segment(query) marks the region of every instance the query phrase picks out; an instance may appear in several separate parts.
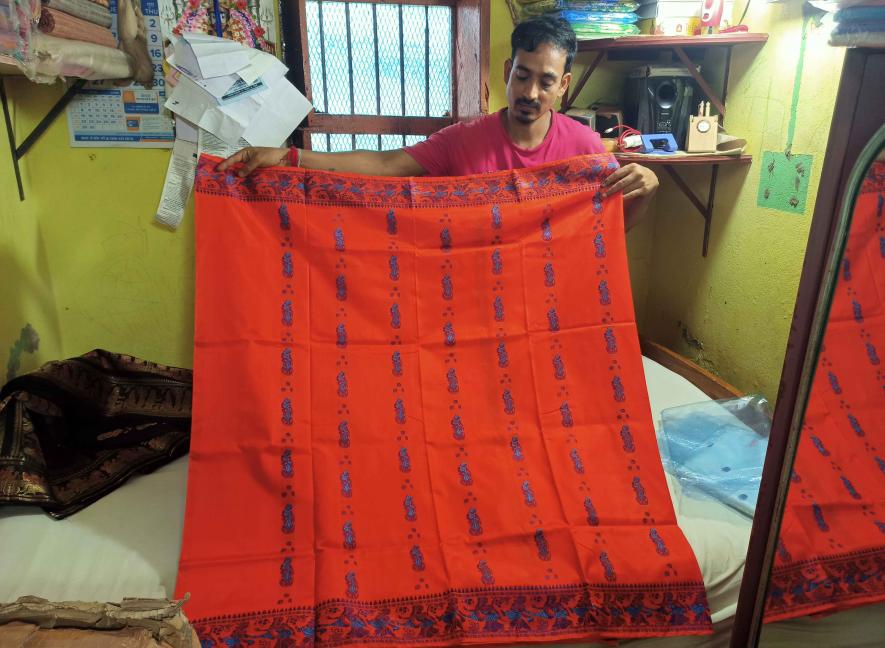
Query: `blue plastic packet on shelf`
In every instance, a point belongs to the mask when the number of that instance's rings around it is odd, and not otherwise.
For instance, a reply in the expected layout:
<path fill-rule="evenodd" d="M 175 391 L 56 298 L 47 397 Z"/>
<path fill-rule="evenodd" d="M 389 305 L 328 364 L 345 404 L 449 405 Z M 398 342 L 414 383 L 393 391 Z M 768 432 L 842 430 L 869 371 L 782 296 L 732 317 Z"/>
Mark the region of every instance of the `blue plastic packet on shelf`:
<path fill-rule="evenodd" d="M 685 495 L 711 497 L 752 518 L 755 508 L 770 429 L 770 415 L 767 401 L 759 395 L 705 402 L 662 410 L 662 423 L 659 443 L 665 470 L 676 477 Z"/>
<path fill-rule="evenodd" d="M 571 10 L 591 12 L 614 12 L 627 13 L 634 12 L 639 8 L 640 4 L 632 0 L 559 0 L 559 8 L 563 10 Z"/>
<path fill-rule="evenodd" d="M 597 12 L 570 10 L 561 10 L 559 15 L 573 25 L 585 23 L 632 24 L 638 21 L 638 15 L 634 13 L 614 12 Z"/>

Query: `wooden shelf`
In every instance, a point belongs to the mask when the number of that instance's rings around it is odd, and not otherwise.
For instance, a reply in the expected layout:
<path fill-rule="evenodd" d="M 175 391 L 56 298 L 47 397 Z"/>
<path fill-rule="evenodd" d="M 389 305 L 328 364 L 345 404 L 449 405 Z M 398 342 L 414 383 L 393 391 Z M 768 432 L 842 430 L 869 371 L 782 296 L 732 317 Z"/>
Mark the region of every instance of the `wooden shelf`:
<path fill-rule="evenodd" d="M 654 156 L 643 156 L 619 153 L 615 153 L 615 157 L 622 163 L 637 163 L 644 166 L 661 165 L 684 166 L 704 166 L 724 164 L 750 165 L 752 161 L 752 155 L 700 155 L 670 156 L 666 155 Z"/>
<path fill-rule="evenodd" d="M 11 57 L 0 55 L 0 76 L 24 76 Z"/>
<path fill-rule="evenodd" d="M 737 32 L 733 33 L 702 36 L 675 36 L 643 35 L 601 39 L 579 40 L 578 45 L 578 51 L 594 51 L 607 50 L 680 47 L 685 48 L 712 47 L 721 47 L 755 43 L 764 44 L 768 39 L 768 34 L 760 33 Z"/>
<path fill-rule="evenodd" d="M 588 52 L 591 59 L 576 83 L 563 96 L 561 111 L 566 112 L 571 106 L 598 66 L 610 56 L 621 58 L 629 52 L 647 53 L 649 61 L 657 59 L 660 50 L 670 50 L 680 64 L 691 74 L 702 94 L 712 103 L 719 115 L 720 124 L 724 123 L 726 109 L 725 105 L 733 47 L 741 45 L 764 45 L 768 39 L 768 34 L 760 33 L 738 32 L 703 36 L 669 36 L 647 35 L 586 40 L 578 41 L 578 52 Z M 628 154 L 615 154 L 621 162 L 632 162 L 647 166 L 656 166 L 663 169 L 674 181 L 704 220 L 702 255 L 707 256 L 718 174 L 720 165 L 749 165 L 753 161 L 750 155 L 732 156 L 711 155 L 695 156 L 632 156 Z M 696 64 L 689 57 L 687 50 L 698 51 L 707 48 L 721 48 L 725 51 L 722 90 L 718 94 L 700 73 Z M 675 169 L 681 166 L 704 166 L 710 168 L 709 187 L 705 202 L 692 190 Z"/>

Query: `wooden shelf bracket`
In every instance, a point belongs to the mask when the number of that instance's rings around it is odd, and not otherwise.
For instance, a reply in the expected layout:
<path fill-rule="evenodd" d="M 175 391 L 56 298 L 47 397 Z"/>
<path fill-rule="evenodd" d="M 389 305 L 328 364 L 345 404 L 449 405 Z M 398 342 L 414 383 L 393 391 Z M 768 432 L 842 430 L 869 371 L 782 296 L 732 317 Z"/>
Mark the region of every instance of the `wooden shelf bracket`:
<path fill-rule="evenodd" d="M 662 165 L 680 189 L 699 212 L 704 221 L 704 229 L 702 249 L 702 256 L 706 258 L 708 251 L 709 239 L 712 222 L 715 192 L 718 176 L 719 164 L 713 163 L 712 166 L 706 206 L 678 173 L 672 165 L 666 164 Z"/>
<path fill-rule="evenodd" d="M 764 44 L 768 38 L 767 34 L 754 34 L 740 33 L 697 37 L 642 36 L 584 41 L 579 42 L 578 52 L 595 52 L 596 56 L 589 64 L 575 84 L 563 97 L 561 107 L 563 113 L 570 109 L 596 69 L 608 56 L 609 51 L 643 50 L 653 52 L 660 50 L 671 50 L 692 76 L 700 89 L 716 108 L 720 116 L 720 123 L 724 123 L 726 109 L 725 105 L 730 72 L 733 46 L 743 44 Z M 707 257 L 716 189 L 720 160 L 696 160 L 695 164 L 701 163 L 710 164 L 711 170 L 706 203 L 692 190 L 675 168 L 679 162 L 668 163 L 664 160 L 637 159 L 628 161 L 640 163 L 661 165 L 699 213 L 704 221 L 702 256 Z M 716 93 L 710 85 L 698 71 L 696 64 L 692 62 L 685 49 L 724 47 L 726 51 L 721 93 Z M 749 163 L 749 157 L 744 156 L 734 161 Z M 621 157 L 622 163 L 630 159 Z"/>

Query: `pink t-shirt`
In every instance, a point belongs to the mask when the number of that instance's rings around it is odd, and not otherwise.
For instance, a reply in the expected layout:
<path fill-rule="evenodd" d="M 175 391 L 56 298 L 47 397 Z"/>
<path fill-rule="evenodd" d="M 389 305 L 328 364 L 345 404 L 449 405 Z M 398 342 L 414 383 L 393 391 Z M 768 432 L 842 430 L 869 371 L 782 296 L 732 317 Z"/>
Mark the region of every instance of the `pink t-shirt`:
<path fill-rule="evenodd" d="M 588 127 L 566 116 L 554 111 L 551 126 L 541 144 L 531 149 L 520 148 L 511 141 L 504 126 L 503 110 L 466 122 L 458 122 L 431 135 L 428 139 L 404 149 L 422 166 L 428 176 L 459 176 L 530 167 L 545 163 L 580 155 L 606 153 L 599 134 Z"/>

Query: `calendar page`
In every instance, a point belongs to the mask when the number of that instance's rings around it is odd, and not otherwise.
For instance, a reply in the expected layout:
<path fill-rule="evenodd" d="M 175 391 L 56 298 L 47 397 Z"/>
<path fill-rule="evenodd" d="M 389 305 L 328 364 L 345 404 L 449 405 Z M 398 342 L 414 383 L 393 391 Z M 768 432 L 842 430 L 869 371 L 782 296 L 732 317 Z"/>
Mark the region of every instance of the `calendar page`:
<path fill-rule="evenodd" d="M 77 95 L 69 105 L 67 112 L 71 147 L 114 147 L 171 148 L 174 141 L 174 124 L 172 115 L 163 106 L 166 100 L 165 81 L 162 68 L 163 54 L 163 39 L 158 0 L 141 0 L 141 7 L 145 18 L 149 52 L 155 71 L 154 85 L 150 90 L 135 84 L 123 87 L 116 86 L 110 81 L 89 82 Z M 117 34 L 117 0 L 110 0 L 109 7 L 113 17 L 112 31 Z"/>

